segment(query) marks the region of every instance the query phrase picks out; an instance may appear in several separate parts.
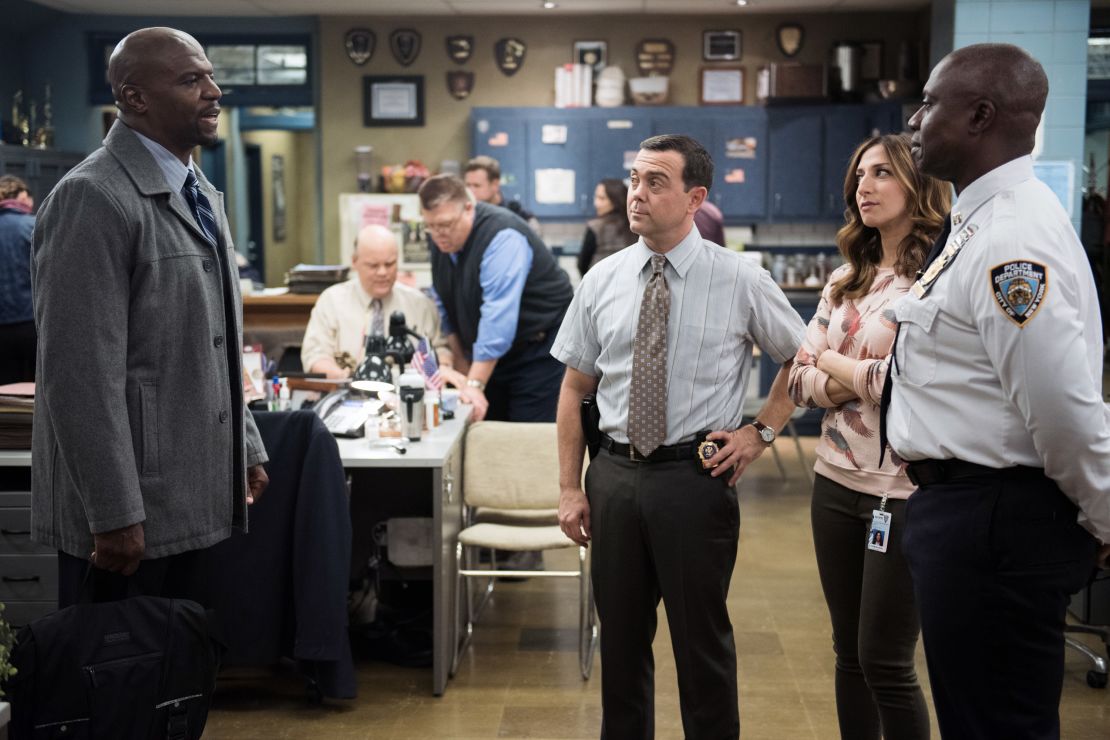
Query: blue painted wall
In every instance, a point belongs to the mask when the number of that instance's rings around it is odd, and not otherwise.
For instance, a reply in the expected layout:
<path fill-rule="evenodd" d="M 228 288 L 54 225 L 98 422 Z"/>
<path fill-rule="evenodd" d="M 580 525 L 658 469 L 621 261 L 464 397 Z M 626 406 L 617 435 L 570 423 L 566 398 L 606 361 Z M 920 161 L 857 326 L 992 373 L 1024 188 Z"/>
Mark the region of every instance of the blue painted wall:
<path fill-rule="evenodd" d="M 1091 8 L 1089 0 L 956 0 L 954 11 L 952 49 L 983 42 L 1010 43 L 1024 48 L 1043 65 L 1049 79 L 1049 94 L 1043 120 L 1043 149 L 1039 158 L 1043 160 L 1066 160 L 1074 162 L 1076 175 L 1073 191 L 1074 207 L 1071 220 L 1079 230 L 1086 107 L 1087 68 L 1086 61 Z"/>

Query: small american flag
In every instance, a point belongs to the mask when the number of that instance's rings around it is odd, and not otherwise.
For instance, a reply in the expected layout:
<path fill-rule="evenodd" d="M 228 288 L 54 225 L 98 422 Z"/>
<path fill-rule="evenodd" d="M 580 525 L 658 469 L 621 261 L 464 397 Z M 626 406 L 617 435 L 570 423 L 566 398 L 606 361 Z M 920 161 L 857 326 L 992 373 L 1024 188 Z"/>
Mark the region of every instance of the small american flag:
<path fill-rule="evenodd" d="M 421 337 L 418 341 L 413 354 L 413 364 L 425 379 L 426 387 L 436 390 L 442 389 L 444 382 L 440 374 L 435 352 L 431 348 L 427 337 Z"/>

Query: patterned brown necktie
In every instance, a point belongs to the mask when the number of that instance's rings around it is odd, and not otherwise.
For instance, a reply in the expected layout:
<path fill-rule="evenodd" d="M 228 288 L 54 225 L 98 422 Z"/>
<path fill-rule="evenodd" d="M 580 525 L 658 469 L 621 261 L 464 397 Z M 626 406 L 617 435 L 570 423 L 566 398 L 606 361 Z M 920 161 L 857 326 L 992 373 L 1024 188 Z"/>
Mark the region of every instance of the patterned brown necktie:
<path fill-rule="evenodd" d="M 383 305 L 381 299 L 372 299 L 372 314 L 371 335 L 385 335 Z"/>
<path fill-rule="evenodd" d="M 629 407 L 628 436 L 631 443 L 642 456 L 648 456 L 663 443 L 666 433 L 667 376 L 667 329 L 670 300 L 669 287 L 663 272 L 667 257 L 655 254 L 651 259 L 653 272 L 645 288 L 633 348 L 633 361 Z"/>

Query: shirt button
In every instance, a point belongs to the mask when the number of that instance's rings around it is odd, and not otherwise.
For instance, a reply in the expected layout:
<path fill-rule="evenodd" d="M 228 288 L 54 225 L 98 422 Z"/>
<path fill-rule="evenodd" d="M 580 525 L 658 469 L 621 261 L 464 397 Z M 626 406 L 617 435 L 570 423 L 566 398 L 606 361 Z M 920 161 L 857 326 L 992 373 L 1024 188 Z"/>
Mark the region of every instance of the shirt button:
<path fill-rule="evenodd" d="M 217 335 L 214 339 L 214 347 L 218 348 L 222 347 L 224 343 L 224 339 L 222 335 Z"/>
<path fill-rule="evenodd" d="M 228 413 L 225 409 L 219 412 L 219 421 L 225 424 L 228 418 Z"/>
<path fill-rule="evenodd" d="M 207 272 L 211 272 L 213 268 L 213 261 L 209 258 L 205 258 L 202 262 L 203 269 Z"/>

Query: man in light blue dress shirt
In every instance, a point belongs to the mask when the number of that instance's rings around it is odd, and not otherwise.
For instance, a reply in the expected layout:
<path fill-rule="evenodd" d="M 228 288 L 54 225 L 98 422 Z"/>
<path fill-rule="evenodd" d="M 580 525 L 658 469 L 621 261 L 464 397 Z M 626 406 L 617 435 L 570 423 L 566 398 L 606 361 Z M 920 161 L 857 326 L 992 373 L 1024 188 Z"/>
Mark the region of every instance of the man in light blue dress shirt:
<path fill-rule="evenodd" d="M 601 623 L 603 738 L 650 738 L 654 729 L 654 666 L 652 650 L 660 598 L 665 604 L 675 656 L 684 731 L 688 738 L 736 738 L 739 733 L 735 645 L 725 601 L 737 553 L 739 510 L 734 485 L 746 467 L 771 444 L 794 410 L 786 391 L 787 368 L 804 339 L 805 326 L 767 271 L 700 237 L 693 216 L 707 196 L 714 166 L 701 144 L 685 136 L 658 136 L 644 141 L 632 168 L 628 202 L 631 229 L 641 240 L 595 265 L 584 277 L 551 352 L 567 365 L 558 410 L 561 499 L 558 514 L 563 532 L 578 544 L 591 543 L 592 576 Z M 664 277 L 665 352 L 652 352 L 649 373 L 659 373 L 658 362 L 664 360 L 666 378 L 645 384 L 635 358 L 644 345 L 640 314 L 658 309 L 651 283 Z M 767 400 L 753 424 L 740 426 L 754 343 L 768 360 L 782 365 Z M 585 395 L 596 391 L 602 445 L 582 481 L 584 438 L 578 410 Z M 654 419 L 658 446 L 646 450 L 633 443 L 632 419 L 665 406 L 665 420 Z M 665 386 L 664 400 L 649 391 Z"/>

